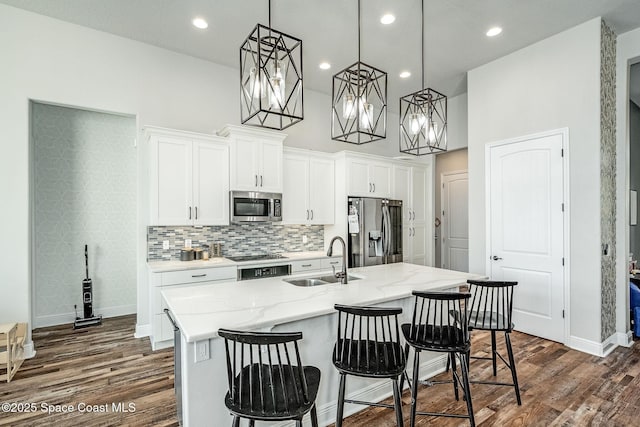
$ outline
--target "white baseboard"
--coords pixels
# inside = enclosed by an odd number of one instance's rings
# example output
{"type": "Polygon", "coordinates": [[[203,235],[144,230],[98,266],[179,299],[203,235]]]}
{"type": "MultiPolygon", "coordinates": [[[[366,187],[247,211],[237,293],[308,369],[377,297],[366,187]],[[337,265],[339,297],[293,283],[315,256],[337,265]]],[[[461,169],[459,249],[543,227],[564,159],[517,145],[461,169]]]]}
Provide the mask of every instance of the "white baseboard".
{"type": "MultiPolygon", "coordinates": [[[[393,394],[390,380],[386,379],[376,381],[372,380],[372,384],[366,387],[347,394],[346,399],[375,402],[379,402],[389,397],[393,394]]],[[[427,379],[445,371],[447,355],[445,354],[420,364],[420,379],[427,379]]],[[[317,408],[319,426],[324,427],[335,423],[337,408],[337,401],[333,401],[317,408]]],[[[358,412],[367,407],[360,405],[345,404],[343,417],[345,418],[358,412]]],[[[284,422],[275,425],[275,427],[287,427],[295,425],[293,422],[284,422]]],[[[405,381],[405,389],[409,385],[405,381]]]]}
{"type": "MultiPolygon", "coordinates": [[[[74,312],[66,312],[68,313],[63,313],[41,316],[36,316],[33,327],[34,329],[43,327],[54,326],[73,323],[76,317],[74,312]]],[[[136,312],[136,304],[131,305],[127,305],[107,307],[98,307],[93,310],[96,315],[101,315],[105,318],[115,317],[124,315],[135,314],[136,312]]],[[[82,307],[79,307],[78,314],[82,316],[82,307]]]]}
{"type": "Polygon", "coordinates": [[[625,333],[621,332],[617,332],[616,334],[616,338],[618,345],[626,347],[630,347],[634,345],[633,337],[633,333],[632,331],[628,331],[625,333]]]}
{"type": "Polygon", "coordinates": [[[570,336],[566,345],[573,349],[597,356],[604,357],[611,353],[619,344],[617,332],[601,343],[573,336],[570,336]]]}
{"type": "Polygon", "coordinates": [[[142,338],[147,337],[151,335],[151,324],[136,324],[136,330],[135,328],[134,338],[142,338]]]}

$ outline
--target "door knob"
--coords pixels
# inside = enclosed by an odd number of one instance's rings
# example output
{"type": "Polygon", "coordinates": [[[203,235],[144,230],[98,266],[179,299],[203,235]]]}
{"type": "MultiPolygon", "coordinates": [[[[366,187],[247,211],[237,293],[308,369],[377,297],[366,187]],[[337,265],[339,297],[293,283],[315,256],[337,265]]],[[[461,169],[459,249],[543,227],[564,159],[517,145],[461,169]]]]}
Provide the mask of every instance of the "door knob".
{"type": "Polygon", "coordinates": [[[491,257],[491,259],[495,261],[501,260],[504,258],[499,257],[494,255],[494,256],[491,257]]]}

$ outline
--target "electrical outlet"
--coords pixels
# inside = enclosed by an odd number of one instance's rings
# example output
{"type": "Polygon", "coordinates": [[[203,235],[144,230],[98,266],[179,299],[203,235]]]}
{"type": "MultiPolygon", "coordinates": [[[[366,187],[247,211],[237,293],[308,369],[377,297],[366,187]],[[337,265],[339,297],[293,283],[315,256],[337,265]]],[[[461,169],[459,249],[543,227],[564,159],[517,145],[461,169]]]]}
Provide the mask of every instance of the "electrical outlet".
{"type": "Polygon", "coordinates": [[[192,240],[190,239],[185,239],[185,246],[186,248],[190,248],[192,245],[192,240]]]}
{"type": "Polygon", "coordinates": [[[308,243],[308,239],[307,235],[303,235],[302,238],[302,242],[303,244],[307,244],[308,243]]]}
{"type": "Polygon", "coordinates": [[[169,242],[168,240],[164,240],[163,243],[163,250],[168,250],[170,247],[169,242]]]}
{"type": "Polygon", "coordinates": [[[210,359],[210,353],[209,340],[196,341],[195,346],[196,351],[195,352],[195,362],[201,362],[210,359]]]}

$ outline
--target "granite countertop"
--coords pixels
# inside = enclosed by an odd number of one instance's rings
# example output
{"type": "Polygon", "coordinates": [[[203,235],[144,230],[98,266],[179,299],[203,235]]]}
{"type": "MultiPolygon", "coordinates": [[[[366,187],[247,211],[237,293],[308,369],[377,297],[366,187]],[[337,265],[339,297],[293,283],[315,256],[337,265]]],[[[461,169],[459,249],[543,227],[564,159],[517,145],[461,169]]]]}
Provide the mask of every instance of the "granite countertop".
{"type": "MultiPolygon", "coordinates": [[[[276,325],[333,313],[335,303],[351,305],[369,305],[410,297],[412,290],[431,290],[444,289],[463,284],[469,279],[481,279],[479,275],[403,263],[349,269],[349,274],[361,278],[344,285],[338,283],[309,287],[298,287],[284,282],[282,277],[204,285],[189,286],[163,290],[162,295],[187,341],[191,342],[216,337],[218,328],[245,329],[255,329],[272,327],[276,325]]],[[[284,279],[318,276],[318,274],[290,275],[284,279]]]]}
{"type": "MultiPolygon", "coordinates": [[[[226,258],[211,258],[207,260],[181,261],[177,260],[165,261],[152,261],[147,263],[150,272],[155,273],[196,269],[210,268],[230,266],[255,265],[259,265],[268,264],[273,265],[286,264],[287,261],[295,261],[309,259],[327,258],[325,251],[305,251],[303,252],[286,252],[281,254],[284,258],[264,260],[237,262],[232,261],[226,258]]],[[[342,253],[335,251],[333,257],[340,257],[342,253]]]]}

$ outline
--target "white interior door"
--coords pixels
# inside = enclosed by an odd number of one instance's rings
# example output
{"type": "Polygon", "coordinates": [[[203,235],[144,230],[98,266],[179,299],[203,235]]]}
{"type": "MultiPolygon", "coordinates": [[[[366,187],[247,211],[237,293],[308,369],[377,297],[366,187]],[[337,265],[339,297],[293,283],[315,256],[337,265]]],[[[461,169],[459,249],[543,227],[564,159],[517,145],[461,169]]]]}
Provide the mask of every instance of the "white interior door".
{"type": "Polygon", "coordinates": [[[564,342],[564,321],[563,316],[564,300],[563,249],[563,161],[562,156],[563,134],[552,134],[489,147],[488,214],[490,229],[488,238],[489,272],[491,280],[518,281],[514,294],[513,309],[515,328],[523,332],[560,342],[564,342]]]}
{"type": "Polygon", "coordinates": [[[441,175],[443,185],[441,195],[442,218],[441,225],[442,230],[441,263],[443,268],[459,271],[468,272],[468,173],[466,171],[451,173],[441,175]]]}

